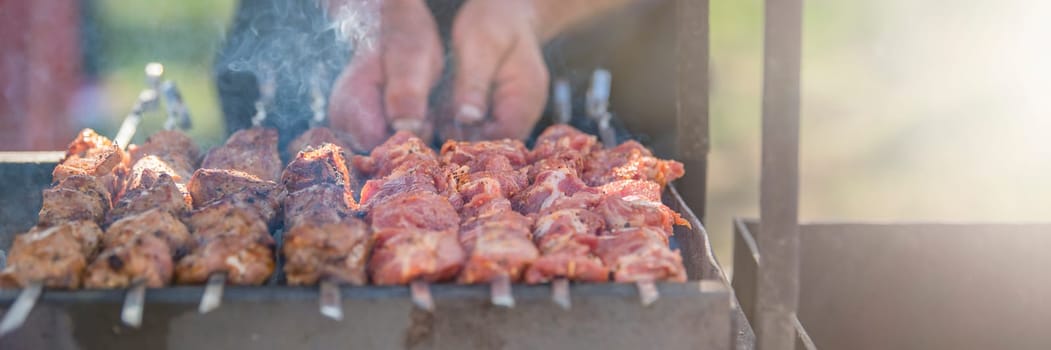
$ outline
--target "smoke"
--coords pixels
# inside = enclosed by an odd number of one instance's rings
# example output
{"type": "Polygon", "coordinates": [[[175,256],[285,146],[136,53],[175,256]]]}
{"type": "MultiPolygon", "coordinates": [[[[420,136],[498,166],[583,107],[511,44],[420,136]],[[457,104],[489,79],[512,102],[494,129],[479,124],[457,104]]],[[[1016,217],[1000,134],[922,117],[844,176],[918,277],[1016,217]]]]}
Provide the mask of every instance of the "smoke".
{"type": "Polygon", "coordinates": [[[247,120],[256,113],[256,102],[262,97],[267,114],[265,125],[281,129],[283,142],[307,127],[307,121],[326,105],[323,101],[319,101],[317,91],[329,91],[334,81],[348,62],[356,47],[372,47],[378,22],[378,1],[354,1],[336,6],[328,6],[328,2],[267,0],[242,3],[214,64],[229,131],[247,126],[247,120]],[[273,93],[263,93],[260,88],[272,85],[273,93]]]}

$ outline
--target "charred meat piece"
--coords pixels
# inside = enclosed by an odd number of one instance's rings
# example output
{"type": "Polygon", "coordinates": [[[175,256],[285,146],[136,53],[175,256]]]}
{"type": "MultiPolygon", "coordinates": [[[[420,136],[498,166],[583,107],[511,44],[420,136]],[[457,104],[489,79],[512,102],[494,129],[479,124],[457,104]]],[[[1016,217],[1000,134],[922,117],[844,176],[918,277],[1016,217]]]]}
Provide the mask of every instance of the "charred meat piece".
{"type": "Polygon", "coordinates": [[[662,160],[654,157],[650,151],[636,141],[629,141],[610,149],[596,152],[588,162],[582,176],[589,185],[597,186],[618,180],[648,180],[656,182],[662,187],[684,175],[683,163],[671,160],[662,160]]]}
{"type": "Polygon", "coordinates": [[[167,174],[160,174],[148,183],[143,183],[137,187],[127,189],[115,206],[109,213],[106,221],[111,223],[126,217],[152,210],[158,210],[180,216],[186,213],[189,209],[186,197],[172,178],[167,174]]]}
{"type": "Polygon", "coordinates": [[[235,170],[199,169],[195,173],[188,187],[192,197],[195,209],[220,201],[236,202],[255,207],[262,218],[268,222],[279,219],[281,204],[287,194],[282,185],[275,182],[262,180],[249,174],[235,170]]]}
{"type": "Polygon", "coordinates": [[[456,276],[464,262],[464,253],[457,239],[457,233],[455,229],[440,231],[432,231],[413,228],[388,228],[374,232],[374,247],[368,267],[373,283],[380,285],[392,285],[405,284],[417,280],[432,282],[447,280],[456,276]]]}
{"type": "Polygon", "coordinates": [[[265,181],[278,181],[283,167],[277,148],[278,140],[278,134],[275,129],[255,127],[238,131],[231,135],[224,145],[214,148],[206,155],[201,165],[201,169],[220,169],[235,170],[243,172],[265,181]]]}
{"type": "Polygon", "coordinates": [[[148,287],[155,288],[168,285],[172,279],[173,269],[173,260],[168,243],[162,238],[148,234],[137,234],[128,241],[107,248],[88,266],[84,283],[86,288],[124,288],[129,286],[137,280],[143,280],[148,287]]]}
{"type": "Polygon", "coordinates": [[[184,169],[191,170],[196,167],[197,163],[201,156],[200,149],[192,139],[184,132],[173,130],[161,130],[148,137],[146,141],[143,145],[138,145],[130,148],[131,159],[134,164],[147,156],[157,156],[163,159],[171,159],[175,158],[184,159],[188,162],[189,167],[184,169]]]}
{"type": "Polygon", "coordinates": [[[99,135],[90,129],[85,129],[79,133],[77,138],[70,144],[64,157],[54,169],[52,175],[52,181],[56,184],[73,175],[87,175],[96,178],[107,190],[113,197],[120,191],[123,179],[127,170],[129,158],[127,154],[106,138],[99,135]]]}
{"type": "Polygon", "coordinates": [[[214,273],[225,273],[227,277],[227,283],[238,285],[259,285],[265,282],[273,272],[275,268],[272,246],[248,242],[238,235],[227,234],[213,237],[178,262],[175,269],[176,282],[182,284],[202,284],[214,273]]]}
{"type": "Polygon", "coordinates": [[[68,177],[52,188],[44,190],[42,194],[43,204],[38,216],[40,225],[47,226],[55,225],[71,221],[86,220],[101,222],[111,208],[111,197],[104,184],[99,183],[95,177],[84,175],[75,175],[68,177]]]}
{"type": "Polygon", "coordinates": [[[328,143],[315,147],[309,147],[299,152],[284,170],[281,179],[289,192],[297,191],[317,184],[333,184],[343,186],[347,194],[352,194],[354,189],[357,185],[357,180],[348,169],[341,148],[333,144],[328,143]]]}
{"type": "Polygon", "coordinates": [[[679,253],[668,248],[667,239],[662,231],[652,228],[630,228],[610,231],[600,239],[597,253],[605,264],[612,270],[615,281],[620,282],[653,281],[671,281],[684,282],[686,278],[686,273],[679,253]]]}
{"type": "Polygon", "coordinates": [[[177,259],[191,250],[195,244],[194,240],[185,224],[169,212],[158,209],[155,209],[124,218],[115,222],[107,228],[102,238],[103,247],[114,247],[128,245],[139,236],[151,236],[162,240],[170,250],[168,254],[177,259]]]}
{"type": "Polygon", "coordinates": [[[93,221],[78,221],[66,223],[48,228],[36,227],[26,233],[16,236],[7,259],[7,266],[0,274],[0,287],[23,287],[33,281],[41,281],[47,288],[75,289],[80,286],[83,272],[88,261],[95,253],[101,231],[93,221]]]}
{"type": "Polygon", "coordinates": [[[352,149],[347,141],[348,139],[341,133],[326,127],[315,127],[307,130],[293,140],[287,145],[286,152],[289,155],[294,155],[303,150],[309,147],[318,147],[326,143],[333,144],[348,152],[352,149]]]}
{"type": "Polygon", "coordinates": [[[499,140],[474,142],[456,141],[447,141],[442,145],[440,153],[442,162],[448,164],[455,164],[469,167],[472,172],[488,170],[503,170],[505,164],[513,169],[518,169],[528,164],[528,152],[523,143],[517,140],[505,139],[499,140]]]}
{"type": "Polygon", "coordinates": [[[315,218],[312,213],[319,212],[334,218],[354,216],[350,199],[342,186],[336,185],[315,185],[289,194],[284,203],[285,226],[290,228],[299,225],[304,220],[315,218]]]}
{"type": "Polygon", "coordinates": [[[374,230],[389,228],[420,229],[438,231],[456,229],[459,224],[459,216],[447,199],[431,192],[421,191],[416,191],[399,194],[391,197],[385,201],[376,205],[368,212],[367,217],[374,230]]]}
{"type": "Polygon", "coordinates": [[[249,206],[235,203],[219,202],[194,211],[187,223],[198,246],[220,238],[230,241],[230,237],[236,237],[242,242],[238,245],[259,244],[271,247],[275,244],[273,238],[269,233],[268,227],[255,209],[249,206]]]}
{"type": "Polygon", "coordinates": [[[168,157],[163,158],[159,156],[151,155],[146,155],[133,164],[127,183],[125,187],[125,191],[129,191],[142,187],[148,187],[157,182],[157,179],[162,175],[166,175],[170,177],[174,183],[180,185],[180,191],[185,191],[186,184],[190,181],[194,168],[191,162],[178,156],[168,157]]]}
{"type": "Polygon", "coordinates": [[[401,193],[412,192],[425,192],[438,193],[432,176],[428,173],[415,171],[409,171],[407,172],[398,172],[386,178],[370,180],[366,182],[361,191],[361,205],[366,208],[374,206],[378,203],[385,201],[390,197],[401,193]]]}
{"type": "Polygon", "coordinates": [[[358,285],[367,284],[366,260],[369,249],[369,235],[368,226],[360,220],[353,218],[345,218],[334,222],[320,221],[308,221],[295,226],[284,233],[284,243],[282,250],[285,257],[284,269],[289,285],[314,285],[321,279],[325,279],[358,285]]]}
{"type": "Polygon", "coordinates": [[[613,196],[628,199],[626,200],[642,199],[655,202],[660,202],[662,187],[655,182],[646,180],[619,180],[604,184],[598,188],[604,196],[613,196]]]}

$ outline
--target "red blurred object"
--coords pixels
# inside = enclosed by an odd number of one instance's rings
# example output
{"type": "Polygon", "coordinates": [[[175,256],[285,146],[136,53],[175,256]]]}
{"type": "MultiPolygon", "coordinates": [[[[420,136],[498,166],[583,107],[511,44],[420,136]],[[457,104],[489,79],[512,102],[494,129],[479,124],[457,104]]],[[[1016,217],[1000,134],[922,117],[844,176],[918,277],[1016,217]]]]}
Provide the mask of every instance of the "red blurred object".
{"type": "Polygon", "coordinates": [[[81,77],[81,59],[79,43],[80,18],[78,3],[70,0],[0,0],[0,151],[53,150],[61,149],[75,131],[75,127],[71,121],[69,107],[81,77]]]}

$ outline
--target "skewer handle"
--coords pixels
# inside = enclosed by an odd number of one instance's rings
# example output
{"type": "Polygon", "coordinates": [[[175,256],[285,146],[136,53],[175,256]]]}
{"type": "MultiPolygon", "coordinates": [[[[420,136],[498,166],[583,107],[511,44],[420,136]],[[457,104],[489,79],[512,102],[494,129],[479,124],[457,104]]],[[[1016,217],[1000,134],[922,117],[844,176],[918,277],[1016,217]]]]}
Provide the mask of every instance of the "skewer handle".
{"type": "Polygon", "coordinates": [[[562,278],[553,280],[552,285],[552,301],[564,309],[569,310],[572,306],[568,279],[562,278]]]}
{"type": "Polygon", "coordinates": [[[204,291],[199,307],[199,313],[203,314],[214,310],[220,306],[225,285],[226,275],[222,273],[218,273],[210,276],[204,291]]]}
{"type": "Polygon", "coordinates": [[[135,328],[141,327],[144,308],[144,301],[146,289],[146,284],[143,282],[138,282],[133,284],[127,292],[122,309],[121,316],[122,322],[126,325],[135,328]]]}
{"type": "Polygon", "coordinates": [[[659,300],[660,296],[658,289],[653,281],[641,281],[635,283],[639,292],[640,297],[640,301],[643,306],[648,306],[659,300]]]}
{"type": "Polygon", "coordinates": [[[572,103],[571,88],[568,80],[561,78],[555,82],[553,97],[555,109],[555,124],[568,124],[572,118],[572,103]]]}
{"type": "Polygon", "coordinates": [[[173,81],[167,80],[160,87],[165,100],[165,104],[168,117],[164,127],[167,130],[173,130],[177,129],[187,130],[192,127],[192,123],[189,111],[183,100],[180,91],[173,81]]]}
{"type": "Polygon", "coordinates": [[[429,284],[424,281],[413,281],[410,285],[411,296],[414,304],[421,309],[431,312],[436,308],[430,291],[429,284]]]}
{"type": "Polygon", "coordinates": [[[513,296],[510,278],[507,276],[501,276],[491,282],[490,287],[491,297],[491,301],[493,305],[509,308],[513,308],[515,305],[515,301],[513,296]]]}
{"type": "Polygon", "coordinates": [[[0,323],[0,338],[8,334],[19,328],[24,324],[35,305],[43,289],[43,283],[39,281],[29,283],[20,293],[0,323]]]}
{"type": "Polygon", "coordinates": [[[325,280],[320,283],[320,293],[319,297],[320,309],[320,313],[325,316],[337,321],[341,321],[343,317],[342,301],[339,286],[336,282],[325,280]]]}

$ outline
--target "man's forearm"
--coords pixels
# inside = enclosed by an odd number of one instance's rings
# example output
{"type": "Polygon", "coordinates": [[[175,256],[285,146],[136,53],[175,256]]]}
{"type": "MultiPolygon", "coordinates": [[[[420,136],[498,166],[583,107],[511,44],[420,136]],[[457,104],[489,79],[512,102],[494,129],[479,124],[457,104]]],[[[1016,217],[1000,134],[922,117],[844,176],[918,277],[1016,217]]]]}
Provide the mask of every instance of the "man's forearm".
{"type": "Polygon", "coordinates": [[[536,10],[537,26],[537,32],[541,41],[545,42],[567,30],[590,19],[626,5],[636,0],[525,0],[533,2],[536,10]]]}

